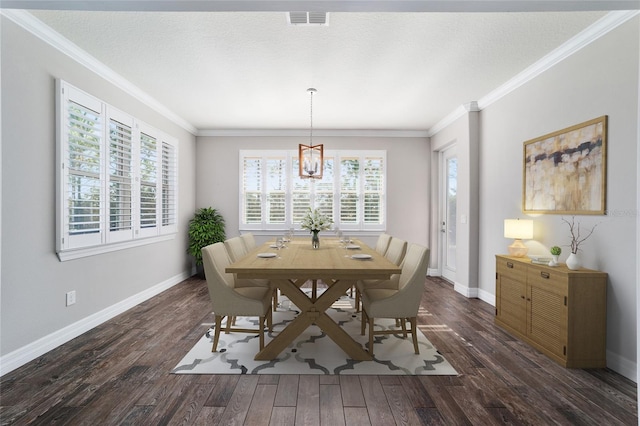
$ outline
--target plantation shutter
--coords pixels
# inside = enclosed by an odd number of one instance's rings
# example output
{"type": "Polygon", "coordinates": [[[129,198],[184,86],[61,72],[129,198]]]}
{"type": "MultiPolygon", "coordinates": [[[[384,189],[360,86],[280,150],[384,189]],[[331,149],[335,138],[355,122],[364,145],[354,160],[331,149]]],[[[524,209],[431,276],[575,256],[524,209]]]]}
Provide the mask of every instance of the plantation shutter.
{"type": "Polygon", "coordinates": [[[176,165],[177,161],[176,149],[175,145],[163,140],[162,145],[162,226],[163,233],[177,231],[177,169],[176,165]]]}
{"type": "Polygon", "coordinates": [[[247,225],[262,224],[262,161],[260,157],[246,157],[242,159],[242,168],[243,172],[242,179],[242,194],[241,223],[247,225]]]}
{"type": "Polygon", "coordinates": [[[358,203],[360,162],[357,157],[342,157],[340,163],[340,224],[357,224],[359,221],[358,203]]]}
{"type": "Polygon", "coordinates": [[[383,197],[383,190],[384,166],[382,158],[377,158],[365,157],[363,178],[364,180],[364,206],[363,210],[364,214],[363,220],[365,225],[370,224],[380,225],[383,221],[382,213],[384,209],[382,205],[383,197]]]}
{"type": "Polygon", "coordinates": [[[62,147],[63,179],[64,183],[63,196],[66,202],[62,216],[62,234],[59,242],[63,248],[75,248],[101,244],[103,236],[102,213],[105,201],[104,190],[102,186],[102,155],[101,142],[103,130],[103,112],[101,104],[98,100],[67,86],[63,94],[65,109],[64,132],[66,132],[66,143],[62,147]]]}
{"type": "Polygon", "coordinates": [[[133,158],[132,133],[133,119],[116,111],[110,111],[109,126],[109,160],[108,173],[109,209],[109,227],[108,242],[115,242],[133,238],[133,158]]]}
{"type": "Polygon", "coordinates": [[[177,158],[177,141],[154,128],[138,121],[132,116],[60,80],[56,80],[56,94],[57,180],[56,250],[60,260],[65,261],[150,243],[137,241],[143,237],[156,237],[177,232],[177,189],[178,181],[177,158]]]}
{"type": "Polygon", "coordinates": [[[267,224],[284,224],[286,218],[285,214],[286,208],[286,174],[286,158],[267,158],[266,162],[267,168],[266,197],[266,212],[267,210],[266,221],[267,224]]]}
{"type": "Polygon", "coordinates": [[[140,203],[140,220],[141,236],[147,236],[153,234],[157,225],[157,214],[158,154],[158,142],[157,138],[142,131],[140,135],[140,149],[139,153],[140,157],[140,195],[139,199],[140,203]]]}
{"type": "Polygon", "coordinates": [[[332,218],[337,226],[348,231],[385,231],[385,174],[386,152],[380,150],[334,151],[324,152],[323,179],[301,179],[298,174],[298,159],[296,151],[268,151],[240,150],[240,221],[241,230],[285,230],[292,227],[298,229],[304,217],[310,209],[317,209],[324,215],[332,218]]]}

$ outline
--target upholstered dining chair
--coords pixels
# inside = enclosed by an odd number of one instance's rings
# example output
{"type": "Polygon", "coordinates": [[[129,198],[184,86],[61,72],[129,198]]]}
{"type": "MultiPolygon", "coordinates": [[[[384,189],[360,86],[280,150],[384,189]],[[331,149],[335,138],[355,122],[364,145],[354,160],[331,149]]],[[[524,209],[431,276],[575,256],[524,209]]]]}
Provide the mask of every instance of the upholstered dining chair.
{"type": "Polygon", "coordinates": [[[424,289],[430,251],[425,247],[415,244],[411,244],[403,261],[401,272],[398,276],[397,288],[364,288],[361,294],[362,304],[362,312],[361,335],[365,334],[366,325],[369,327],[369,345],[368,350],[372,356],[374,352],[373,347],[374,335],[387,334],[396,334],[401,333],[407,338],[406,322],[410,322],[410,331],[412,335],[415,354],[419,354],[416,320],[419,307],[424,289]],[[401,329],[374,330],[374,318],[392,318],[400,321],[401,329]]]}
{"type": "MultiPolygon", "coordinates": [[[[399,266],[402,262],[407,249],[407,241],[395,237],[391,237],[388,247],[384,255],[391,262],[399,266]]],[[[393,281],[385,280],[361,280],[356,285],[355,304],[356,312],[360,312],[361,301],[360,303],[361,295],[362,288],[386,288],[390,285],[393,285],[393,281]]]]}
{"type": "MultiPolygon", "coordinates": [[[[236,262],[247,254],[249,250],[246,249],[245,243],[241,237],[233,237],[224,241],[224,245],[230,258],[231,262],[236,262]]],[[[235,288],[248,287],[264,287],[271,288],[269,280],[263,279],[239,279],[235,277],[235,288]]],[[[277,289],[273,289],[273,306],[275,312],[278,302],[277,289]]]]}
{"type": "Polygon", "coordinates": [[[384,233],[382,233],[378,238],[375,248],[376,252],[384,256],[387,250],[391,239],[391,235],[384,233]]]}
{"type": "Polygon", "coordinates": [[[245,287],[235,288],[233,274],[225,272],[226,267],[231,263],[224,244],[219,242],[205,247],[202,250],[204,269],[215,318],[215,328],[212,352],[216,352],[223,318],[227,316],[226,333],[233,332],[258,333],[260,350],[264,348],[264,334],[265,322],[270,332],[272,330],[271,291],[270,287],[245,287]],[[258,329],[238,328],[233,327],[230,318],[237,316],[259,316],[258,329]]]}
{"type": "Polygon", "coordinates": [[[224,244],[229,256],[231,262],[236,262],[247,254],[248,250],[246,248],[245,244],[241,238],[242,237],[233,237],[224,241],[224,244]]]}
{"type": "Polygon", "coordinates": [[[256,246],[256,241],[254,235],[251,233],[245,233],[240,236],[240,237],[244,243],[247,252],[253,250],[256,246]]]}
{"type": "Polygon", "coordinates": [[[394,237],[392,237],[389,243],[389,245],[384,255],[388,260],[397,265],[400,265],[405,255],[407,248],[407,241],[394,237]]]}

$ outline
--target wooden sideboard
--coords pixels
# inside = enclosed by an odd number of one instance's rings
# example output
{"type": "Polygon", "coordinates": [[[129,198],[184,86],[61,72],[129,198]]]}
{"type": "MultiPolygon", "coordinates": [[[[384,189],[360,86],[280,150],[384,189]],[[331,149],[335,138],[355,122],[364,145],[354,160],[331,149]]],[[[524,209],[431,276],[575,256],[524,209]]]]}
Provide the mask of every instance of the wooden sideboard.
{"type": "Polygon", "coordinates": [[[503,255],[496,255],[496,312],[495,323],[517,337],[531,345],[565,367],[578,368],[606,368],[606,303],[607,273],[582,268],[576,271],[569,270],[564,264],[553,267],[531,263],[531,259],[514,257],[503,255]]]}

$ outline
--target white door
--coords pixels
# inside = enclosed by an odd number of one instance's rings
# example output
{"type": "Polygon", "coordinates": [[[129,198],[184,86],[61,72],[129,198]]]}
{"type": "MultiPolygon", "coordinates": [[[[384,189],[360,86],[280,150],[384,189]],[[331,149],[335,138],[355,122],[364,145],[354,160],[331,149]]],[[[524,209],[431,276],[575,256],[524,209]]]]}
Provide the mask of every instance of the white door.
{"type": "Polygon", "coordinates": [[[439,242],[441,262],[440,261],[442,277],[452,282],[456,282],[456,223],[457,201],[457,156],[455,146],[440,152],[441,187],[440,190],[441,197],[440,198],[440,235],[439,242]]]}

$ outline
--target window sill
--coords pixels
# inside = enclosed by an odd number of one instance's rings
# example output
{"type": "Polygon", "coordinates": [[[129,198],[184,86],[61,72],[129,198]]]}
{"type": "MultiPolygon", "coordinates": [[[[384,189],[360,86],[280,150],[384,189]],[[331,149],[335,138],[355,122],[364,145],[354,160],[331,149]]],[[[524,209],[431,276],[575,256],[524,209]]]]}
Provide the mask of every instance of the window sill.
{"type": "Polygon", "coordinates": [[[174,239],[176,234],[173,233],[165,235],[147,238],[143,238],[129,241],[110,244],[62,251],[57,253],[58,257],[61,262],[112,252],[127,249],[174,239]]]}

